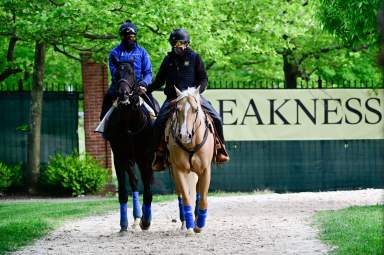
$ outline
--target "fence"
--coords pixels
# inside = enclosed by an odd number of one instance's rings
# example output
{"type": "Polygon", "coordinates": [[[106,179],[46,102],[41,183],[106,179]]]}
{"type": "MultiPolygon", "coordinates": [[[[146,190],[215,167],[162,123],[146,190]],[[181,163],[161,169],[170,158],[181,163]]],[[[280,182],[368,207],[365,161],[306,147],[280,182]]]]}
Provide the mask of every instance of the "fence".
{"type": "MultiPolygon", "coordinates": [[[[343,140],[274,141],[227,141],[227,146],[232,160],[228,164],[221,166],[213,166],[212,173],[211,190],[236,191],[251,191],[259,189],[269,189],[280,192],[289,191],[310,191],[377,187],[384,188],[384,158],[382,154],[384,150],[384,143],[383,139],[373,140],[350,140],[343,140]]],[[[78,104],[83,95],[81,86],[49,84],[45,86],[42,134],[42,163],[46,163],[50,155],[59,152],[65,154],[78,150],[78,104]]],[[[0,131],[2,135],[0,139],[0,161],[11,163],[26,162],[27,139],[26,134],[29,112],[30,98],[29,94],[30,84],[16,84],[12,86],[4,86],[0,83],[0,131]]],[[[230,89],[283,89],[285,84],[281,81],[210,81],[208,89],[230,89]]],[[[328,89],[343,88],[383,88],[383,84],[376,84],[370,81],[342,81],[336,82],[319,80],[312,82],[298,82],[298,88],[303,89],[323,87],[328,89]]],[[[174,184],[168,172],[155,173],[155,182],[152,190],[157,193],[167,193],[174,192],[174,184]]]]}
{"type": "MultiPolygon", "coordinates": [[[[384,83],[378,83],[372,80],[322,80],[324,79],[312,80],[307,81],[305,80],[299,79],[297,83],[297,89],[321,89],[344,88],[384,88],[384,83]]],[[[284,80],[270,80],[261,80],[243,81],[215,80],[209,81],[209,85],[208,88],[215,89],[285,89],[286,87],[284,80]]]]}
{"type": "MultiPolygon", "coordinates": [[[[41,162],[43,165],[47,163],[50,156],[56,153],[67,154],[72,153],[79,150],[78,127],[78,116],[79,100],[81,93],[78,86],[64,85],[56,85],[46,85],[43,100],[42,125],[41,138],[41,162]]],[[[30,84],[20,84],[12,86],[0,86],[0,124],[0,131],[2,135],[0,138],[0,161],[12,164],[21,162],[25,164],[27,160],[27,136],[29,128],[30,94],[30,84]]]]}

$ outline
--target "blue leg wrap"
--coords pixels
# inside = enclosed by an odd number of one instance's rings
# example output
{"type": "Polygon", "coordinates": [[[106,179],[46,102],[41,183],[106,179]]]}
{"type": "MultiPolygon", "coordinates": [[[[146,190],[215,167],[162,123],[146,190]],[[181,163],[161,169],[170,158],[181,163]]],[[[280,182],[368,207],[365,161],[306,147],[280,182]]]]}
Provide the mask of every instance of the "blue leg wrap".
{"type": "Polygon", "coordinates": [[[207,209],[201,210],[200,208],[198,211],[198,216],[197,221],[196,223],[197,227],[202,228],[205,226],[207,214],[207,209]]]}
{"type": "Polygon", "coordinates": [[[186,227],[187,229],[194,228],[193,212],[192,207],[192,206],[185,205],[183,206],[184,212],[184,216],[186,223],[186,227]]]}
{"type": "Polygon", "coordinates": [[[141,218],[142,214],[141,210],[140,209],[139,192],[135,191],[136,192],[132,192],[133,208],[133,215],[134,219],[141,218]]]}
{"type": "Polygon", "coordinates": [[[196,218],[198,215],[199,206],[200,198],[200,194],[198,191],[196,194],[195,209],[194,214],[196,218]]]}
{"type": "Polygon", "coordinates": [[[143,204],[142,208],[143,216],[145,220],[150,222],[151,220],[151,205],[149,205],[143,204]]]}
{"type": "Polygon", "coordinates": [[[179,217],[181,222],[185,221],[184,215],[183,204],[183,200],[181,196],[179,197],[178,198],[179,213],[179,217]]]}
{"type": "Polygon", "coordinates": [[[127,209],[127,203],[121,203],[120,206],[120,226],[121,228],[125,228],[125,230],[128,226],[128,222],[127,209]]]}

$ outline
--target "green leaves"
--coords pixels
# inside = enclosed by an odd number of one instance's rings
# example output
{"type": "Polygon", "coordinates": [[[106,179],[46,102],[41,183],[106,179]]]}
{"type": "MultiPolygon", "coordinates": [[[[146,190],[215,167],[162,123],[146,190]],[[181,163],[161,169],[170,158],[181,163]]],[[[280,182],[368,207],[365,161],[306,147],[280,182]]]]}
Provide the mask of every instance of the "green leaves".
{"type": "Polygon", "coordinates": [[[341,38],[344,42],[355,46],[362,43],[369,43],[376,42],[378,38],[377,35],[377,16],[381,1],[379,0],[371,0],[367,1],[361,0],[351,0],[347,1],[341,0],[320,0],[320,3],[318,15],[325,29],[330,32],[341,38]]]}
{"type": "Polygon", "coordinates": [[[108,170],[99,166],[98,162],[89,156],[87,156],[83,159],[76,155],[64,156],[58,154],[51,159],[46,170],[42,172],[41,180],[43,185],[59,193],[65,194],[69,193],[75,196],[95,193],[101,190],[106,184],[108,176],[108,170]]]}
{"type": "MultiPolygon", "coordinates": [[[[377,40],[376,21],[379,0],[365,1],[320,0],[316,1],[292,0],[288,1],[274,0],[263,1],[259,0],[246,1],[222,0],[198,0],[184,1],[170,0],[166,1],[158,0],[132,1],[116,0],[66,0],[44,1],[4,0],[0,3],[0,33],[6,40],[0,39],[0,50],[6,53],[10,34],[3,35],[15,31],[20,40],[17,42],[15,63],[26,72],[17,74],[12,82],[30,77],[31,64],[33,57],[33,44],[36,39],[44,40],[51,45],[47,55],[46,82],[82,82],[78,64],[66,56],[79,58],[79,53],[86,50],[93,52],[93,57],[96,61],[107,62],[109,51],[119,43],[118,28],[126,19],[130,19],[139,27],[138,40],[139,44],[146,48],[151,57],[154,73],[156,73],[163,58],[170,49],[168,38],[169,34],[173,29],[182,27],[188,30],[191,36],[191,47],[199,53],[209,68],[208,72],[210,80],[217,79],[253,80],[260,79],[284,79],[282,54],[289,52],[292,63],[300,64],[300,69],[314,77],[325,73],[357,79],[368,78],[367,73],[373,73],[377,77],[374,61],[364,66],[370,72],[357,72],[359,75],[350,75],[354,62],[342,51],[321,52],[321,49],[343,45],[350,49],[377,40]],[[339,61],[346,65],[342,70],[349,70],[347,76],[335,69],[339,61]],[[333,72],[319,72],[324,68],[333,69],[333,72]],[[110,39],[95,39],[105,35],[110,39]],[[84,36],[85,34],[97,36],[93,38],[84,36]],[[54,51],[53,47],[61,51],[54,51]]],[[[367,51],[359,57],[363,59],[373,59],[374,51],[367,51]]],[[[0,72],[5,69],[4,61],[0,61],[0,72]]]]}
{"type": "Polygon", "coordinates": [[[0,162],[0,191],[3,191],[13,187],[13,188],[18,187],[20,186],[22,182],[23,174],[21,167],[21,165],[7,165],[2,162],[0,162]]]}

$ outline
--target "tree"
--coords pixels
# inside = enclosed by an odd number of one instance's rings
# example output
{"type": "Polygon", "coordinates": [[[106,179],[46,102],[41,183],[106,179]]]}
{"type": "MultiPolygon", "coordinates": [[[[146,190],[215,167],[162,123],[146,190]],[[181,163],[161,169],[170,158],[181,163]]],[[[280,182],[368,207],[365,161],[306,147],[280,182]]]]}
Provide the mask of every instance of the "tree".
{"type": "Polygon", "coordinates": [[[317,14],[323,25],[325,30],[330,32],[340,38],[348,45],[356,46],[362,44],[377,42],[378,38],[377,27],[378,29],[378,14],[381,2],[381,0],[371,0],[367,1],[363,0],[351,0],[347,1],[339,0],[319,0],[320,3],[317,14]]]}
{"type": "MultiPolygon", "coordinates": [[[[339,65],[355,68],[349,52],[362,52],[352,58],[362,57],[366,58],[371,57],[372,51],[367,51],[370,45],[360,45],[349,47],[338,40],[331,34],[323,31],[315,16],[318,5],[315,1],[295,0],[280,1],[276,0],[266,1],[235,1],[231,0],[221,1],[216,0],[214,9],[219,13],[213,26],[215,30],[219,32],[225,61],[218,61],[213,69],[222,77],[242,69],[241,76],[251,79],[265,78],[274,79],[283,79],[287,88],[293,88],[297,86],[297,79],[308,80],[315,78],[325,73],[331,74],[325,71],[331,69],[340,77],[348,77],[338,72],[337,68],[330,68],[330,66],[339,65]]],[[[360,77],[369,77],[370,72],[364,73],[359,71],[360,77]]],[[[369,70],[375,70],[373,63],[369,70]]]]}
{"type": "Polygon", "coordinates": [[[6,0],[1,3],[0,17],[2,17],[2,30],[0,34],[9,37],[8,58],[10,66],[5,69],[2,74],[19,69],[12,67],[13,58],[12,58],[16,42],[21,40],[30,43],[36,43],[35,52],[33,78],[32,83],[30,123],[30,132],[28,136],[28,152],[29,190],[32,194],[36,192],[37,183],[40,165],[40,143],[42,103],[46,49],[47,45],[51,45],[54,49],[71,58],[76,58],[63,48],[69,45],[75,47],[76,42],[82,38],[86,38],[93,35],[88,34],[85,28],[91,22],[87,19],[87,6],[75,6],[73,2],[45,1],[32,1],[6,0]]]}

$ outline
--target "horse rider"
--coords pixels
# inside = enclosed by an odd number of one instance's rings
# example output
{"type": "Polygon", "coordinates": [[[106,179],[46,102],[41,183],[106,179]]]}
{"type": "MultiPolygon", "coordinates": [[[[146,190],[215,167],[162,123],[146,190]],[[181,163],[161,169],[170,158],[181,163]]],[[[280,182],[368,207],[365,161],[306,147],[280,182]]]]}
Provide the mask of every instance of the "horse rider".
{"type": "MultiPolygon", "coordinates": [[[[144,89],[152,82],[152,67],[149,55],[146,50],[137,44],[137,33],[138,31],[136,25],[129,20],[128,20],[120,26],[119,31],[121,42],[119,45],[112,49],[109,55],[109,66],[112,78],[112,82],[105,96],[104,96],[100,119],[101,120],[110,108],[117,97],[116,90],[117,83],[116,76],[117,70],[119,63],[129,62],[133,63],[133,66],[139,87],[139,94],[143,94],[146,90],[144,89]]],[[[155,108],[159,108],[157,101],[154,100],[151,94],[147,94],[147,97],[142,97],[147,103],[155,108]]]]}
{"type": "MultiPolygon", "coordinates": [[[[158,73],[153,83],[146,90],[151,93],[166,84],[164,92],[167,97],[161,108],[154,125],[154,144],[156,152],[156,156],[152,167],[154,171],[160,171],[164,169],[164,155],[165,145],[162,141],[166,123],[171,111],[171,101],[177,97],[174,85],[181,91],[194,86],[200,86],[200,94],[207,88],[208,79],[204,64],[200,56],[189,47],[190,40],[188,32],[183,29],[176,29],[171,32],[169,39],[172,49],[163,60],[158,73]]],[[[201,105],[209,113],[212,118],[218,135],[221,140],[222,144],[221,148],[217,150],[216,163],[223,163],[229,160],[229,156],[225,149],[223,131],[221,117],[215,110],[209,101],[202,97],[201,105]]]]}
{"type": "MultiPolygon", "coordinates": [[[[117,96],[117,78],[118,68],[120,63],[125,63],[130,62],[132,63],[139,89],[139,94],[144,94],[146,90],[145,88],[152,82],[152,67],[149,55],[146,50],[137,44],[137,33],[138,31],[136,25],[129,20],[120,25],[119,32],[121,42],[119,45],[112,49],[109,55],[109,66],[112,79],[112,83],[104,97],[100,117],[101,121],[112,105],[117,96]]],[[[120,212],[121,218],[120,223],[122,230],[126,230],[128,222],[127,213],[127,194],[123,195],[122,196],[119,191],[120,212]]],[[[134,205],[133,215],[135,219],[141,217],[141,212],[136,208],[139,208],[139,195],[138,191],[132,191],[132,197],[134,205]]],[[[148,94],[142,98],[150,105],[158,107],[158,103],[153,98],[151,94],[148,94]],[[152,101],[148,103],[149,100],[152,101]]],[[[144,210],[149,210],[143,205],[144,210]]],[[[134,162],[130,160],[130,164],[134,164],[134,162]]],[[[118,174],[126,174],[124,173],[115,173],[118,174]]]]}

